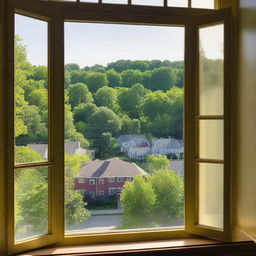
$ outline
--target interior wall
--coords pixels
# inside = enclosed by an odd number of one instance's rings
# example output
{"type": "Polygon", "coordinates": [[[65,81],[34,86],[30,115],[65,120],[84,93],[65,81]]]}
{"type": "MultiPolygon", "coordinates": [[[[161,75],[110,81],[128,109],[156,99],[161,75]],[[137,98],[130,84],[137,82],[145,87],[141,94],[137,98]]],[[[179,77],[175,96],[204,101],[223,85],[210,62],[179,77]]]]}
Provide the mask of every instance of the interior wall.
{"type": "Polygon", "coordinates": [[[256,0],[238,0],[239,4],[239,24],[237,33],[238,39],[238,46],[233,54],[238,54],[237,69],[238,75],[235,99],[233,106],[236,116],[235,123],[233,123],[235,132],[233,139],[235,142],[232,149],[234,153],[233,164],[233,168],[235,181],[234,192],[234,225],[238,230],[245,234],[248,234],[248,238],[256,238],[256,110],[256,26],[256,0]]]}

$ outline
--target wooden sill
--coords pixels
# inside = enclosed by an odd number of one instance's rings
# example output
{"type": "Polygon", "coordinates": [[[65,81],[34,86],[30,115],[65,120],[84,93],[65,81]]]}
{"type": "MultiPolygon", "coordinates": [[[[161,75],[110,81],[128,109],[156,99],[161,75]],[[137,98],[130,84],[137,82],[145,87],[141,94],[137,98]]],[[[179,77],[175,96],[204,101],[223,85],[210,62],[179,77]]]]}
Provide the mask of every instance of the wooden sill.
{"type": "Polygon", "coordinates": [[[239,255],[243,256],[248,255],[256,255],[256,244],[250,242],[236,243],[224,243],[214,240],[202,238],[189,238],[187,239],[167,240],[161,241],[139,242],[97,245],[77,246],[53,247],[49,247],[20,254],[20,256],[49,255],[82,255],[86,256],[91,255],[123,255],[121,256],[130,255],[144,255],[148,256],[153,255],[184,255],[188,256],[209,255],[239,255]]]}

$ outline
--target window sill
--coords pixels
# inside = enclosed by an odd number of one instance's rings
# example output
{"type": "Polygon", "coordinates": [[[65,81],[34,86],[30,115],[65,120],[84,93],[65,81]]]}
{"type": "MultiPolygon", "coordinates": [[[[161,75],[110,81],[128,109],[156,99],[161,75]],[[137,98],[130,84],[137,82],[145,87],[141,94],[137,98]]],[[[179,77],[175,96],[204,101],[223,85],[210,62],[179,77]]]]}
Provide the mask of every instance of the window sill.
{"type": "Polygon", "coordinates": [[[252,255],[252,253],[256,253],[256,244],[251,242],[233,243],[222,243],[218,241],[209,239],[201,238],[190,238],[188,239],[166,240],[159,241],[124,243],[108,244],[81,246],[49,247],[24,253],[18,255],[22,256],[57,255],[85,255],[83,256],[92,255],[154,255],[170,255],[170,251],[173,255],[188,255],[192,256],[205,255],[210,252],[210,255],[247,255],[252,255]]]}

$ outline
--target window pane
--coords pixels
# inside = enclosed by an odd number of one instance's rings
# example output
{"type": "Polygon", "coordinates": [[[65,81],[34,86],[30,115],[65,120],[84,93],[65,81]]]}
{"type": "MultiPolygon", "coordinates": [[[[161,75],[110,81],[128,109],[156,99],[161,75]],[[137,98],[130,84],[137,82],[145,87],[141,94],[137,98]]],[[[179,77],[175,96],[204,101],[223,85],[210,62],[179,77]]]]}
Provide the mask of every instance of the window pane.
{"type": "Polygon", "coordinates": [[[163,0],[132,0],[132,4],[136,5],[140,5],[155,6],[163,6],[163,0]]]}
{"type": "Polygon", "coordinates": [[[36,162],[46,160],[48,159],[48,66],[48,23],[46,22],[16,14],[15,17],[15,103],[15,162],[17,163],[36,162]]]}
{"type": "Polygon", "coordinates": [[[223,109],[224,85],[223,87],[224,78],[224,26],[222,25],[209,26],[211,27],[201,28],[199,31],[200,51],[199,70],[200,102],[200,115],[223,115],[223,109]]]}
{"type": "Polygon", "coordinates": [[[103,3],[107,3],[120,4],[128,4],[128,1],[126,0],[102,0],[103,3]]]}
{"type": "Polygon", "coordinates": [[[188,7],[188,0],[168,0],[168,6],[171,7],[188,7]]]}
{"type": "Polygon", "coordinates": [[[65,185],[66,233],[79,233],[100,232],[130,229],[183,226],[183,179],[184,175],[183,160],[183,88],[184,66],[184,28],[180,27],[79,23],[65,22],[65,70],[66,74],[65,89],[66,96],[65,113],[65,152],[66,180],[65,185]],[[148,133],[152,134],[151,138],[147,137],[148,133]]]}
{"type": "Polygon", "coordinates": [[[46,234],[48,233],[48,168],[42,167],[41,168],[18,170],[15,171],[15,239],[16,241],[46,234]]]}
{"type": "Polygon", "coordinates": [[[199,158],[223,160],[224,156],[223,149],[224,151],[224,121],[222,120],[200,120],[199,123],[199,158]]]}
{"type": "Polygon", "coordinates": [[[199,224],[202,225],[223,229],[223,219],[224,211],[223,213],[224,195],[224,190],[223,192],[224,184],[224,173],[222,164],[218,164],[200,163],[199,166],[199,224]]]}
{"type": "Polygon", "coordinates": [[[192,8],[198,8],[213,9],[215,8],[215,0],[192,0],[192,8]]]}
{"type": "Polygon", "coordinates": [[[80,2],[85,2],[94,3],[98,3],[100,1],[96,0],[80,0],[80,2]]]}

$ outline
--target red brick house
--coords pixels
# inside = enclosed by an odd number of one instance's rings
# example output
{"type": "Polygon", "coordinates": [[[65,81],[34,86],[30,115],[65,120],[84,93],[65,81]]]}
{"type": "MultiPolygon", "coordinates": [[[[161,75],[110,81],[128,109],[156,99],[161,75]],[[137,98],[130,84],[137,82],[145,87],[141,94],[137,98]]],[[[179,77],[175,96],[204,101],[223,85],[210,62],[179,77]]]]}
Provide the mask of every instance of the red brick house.
{"type": "Polygon", "coordinates": [[[113,158],[106,160],[93,160],[86,163],[80,168],[80,172],[75,181],[75,190],[83,190],[85,194],[89,195],[93,198],[100,196],[100,197],[104,197],[116,195],[120,193],[126,181],[132,181],[135,175],[147,175],[147,173],[142,169],[134,163],[124,161],[117,158],[113,158]]]}

